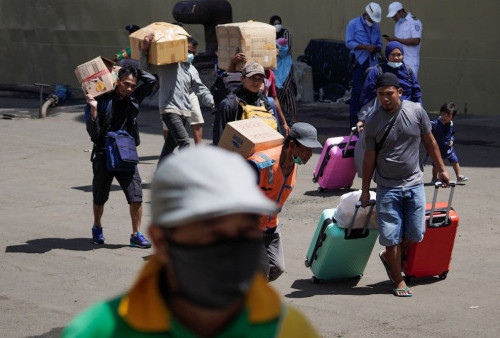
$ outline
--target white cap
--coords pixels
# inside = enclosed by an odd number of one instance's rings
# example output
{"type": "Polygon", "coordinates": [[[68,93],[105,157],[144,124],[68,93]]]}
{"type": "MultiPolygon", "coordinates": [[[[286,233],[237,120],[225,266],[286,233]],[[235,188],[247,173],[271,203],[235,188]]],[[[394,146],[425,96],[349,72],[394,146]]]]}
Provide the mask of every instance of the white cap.
{"type": "Polygon", "coordinates": [[[277,205],[265,195],[258,186],[256,173],[252,167],[238,154],[212,146],[199,146],[180,151],[178,155],[170,155],[160,163],[156,171],[152,183],[151,192],[152,224],[169,228],[184,225],[193,222],[236,213],[271,214],[277,212],[277,205]]]}
{"type": "Polygon", "coordinates": [[[382,10],[379,4],[372,2],[370,2],[365,8],[366,13],[367,13],[374,22],[378,23],[381,21],[382,11],[382,10]]]}
{"type": "Polygon", "coordinates": [[[388,9],[388,13],[387,17],[390,18],[394,17],[397,13],[400,10],[404,8],[401,2],[393,2],[389,5],[388,9]]]}

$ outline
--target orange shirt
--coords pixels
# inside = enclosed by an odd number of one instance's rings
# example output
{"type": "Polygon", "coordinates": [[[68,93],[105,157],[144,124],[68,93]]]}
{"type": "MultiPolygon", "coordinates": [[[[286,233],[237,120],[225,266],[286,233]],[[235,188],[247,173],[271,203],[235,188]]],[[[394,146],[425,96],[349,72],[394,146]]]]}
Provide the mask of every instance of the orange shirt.
{"type": "MultiPolygon", "coordinates": [[[[259,169],[259,186],[267,196],[269,198],[277,203],[279,208],[277,212],[280,212],[283,205],[293,189],[295,185],[297,167],[296,163],[294,168],[288,176],[284,176],[279,162],[282,146],[273,148],[253,154],[248,160],[254,164],[259,169]]],[[[262,216],[260,219],[260,229],[264,231],[268,229],[277,227],[279,223],[277,213],[275,214],[262,216]]]]}

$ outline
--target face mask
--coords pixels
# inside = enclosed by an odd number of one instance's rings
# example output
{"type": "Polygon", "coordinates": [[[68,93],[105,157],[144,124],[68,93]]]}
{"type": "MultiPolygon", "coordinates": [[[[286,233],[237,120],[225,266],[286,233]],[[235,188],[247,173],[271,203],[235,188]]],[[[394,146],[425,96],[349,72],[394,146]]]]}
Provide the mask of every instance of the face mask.
{"type": "Polygon", "coordinates": [[[186,62],[192,63],[193,61],[195,56],[193,55],[195,54],[189,53],[188,54],[188,61],[186,62]]]}
{"type": "Polygon", "coordinates": [[[401,62],[392,62],[388,61],[387,64],[389,66],[395,69],[400,67],[404,64],[401,62]]]}
{"type": "Polygon", "coordinates": [[[228,239],[204,246],[189,246],[168,242],[169,252],[176,280],[180,286],[176,295],[208,309],[224,309],[245,295],[251,284],[257,268],[259,254],[262,244],[262,240],[242,239],[228,239]]]}
{"type": "Polygon", "coordinates": [[[276,31],[276,32],[280,32],[282,29],[282,25],[281,24],[277,24],[275,25],[276,31]]]}
{"type": "Polygon", "coordinates": [[[300,156],[294,157],[292,154],[292,157],[295,163],[299,165],[302,165],[303,163],[302,158],[301,160],[300,156]]]}
{"type": "Polygon", "coordinates": [[[368,27],[372,27],[373,26],[373,22],[371,22],[367,20],[365,20],[366,23],[368,27]]]}

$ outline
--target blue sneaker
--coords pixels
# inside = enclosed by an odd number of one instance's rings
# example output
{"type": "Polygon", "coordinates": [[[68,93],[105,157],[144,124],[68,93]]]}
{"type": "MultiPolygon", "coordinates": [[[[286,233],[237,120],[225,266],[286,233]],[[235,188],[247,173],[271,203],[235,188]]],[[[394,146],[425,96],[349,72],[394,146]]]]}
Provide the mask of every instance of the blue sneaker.
{"type": "Polygon", "coordinates": [[[142,232],[138,232],[136,237],[132,234],[130,238],[130,246],[133,247],[146,248],[150,248],[151,246],[151,242],[145,238],[142,232]]]}
{"type": "Polygon", "coordinates": [[[92,239],[95,244],[104,244],[105,240],[105,236],[104,238],[103,233],[102,227],[97,227],[99,226],[95,225],[92,228],[92,239]]]}

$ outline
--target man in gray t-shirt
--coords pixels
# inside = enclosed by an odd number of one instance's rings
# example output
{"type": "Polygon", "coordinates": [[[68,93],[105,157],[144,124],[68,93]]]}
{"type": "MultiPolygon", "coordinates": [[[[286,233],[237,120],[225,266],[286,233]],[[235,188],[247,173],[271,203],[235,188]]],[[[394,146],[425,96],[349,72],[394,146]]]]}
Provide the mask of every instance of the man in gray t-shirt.
{"type": "Polygon", "coordinates": [[[362,193],[360,199],[362,206],[366,206],[369,199],[369,188],[374,171],[377,185],[377,216],[380,234],[379,243],[387,248],[379,255],[394,286],[393,295],[400,297],[411,297],[413,292],[408,288],[402,276],[401,259],[402,255],[413,243],[422,241],[425,230],[425,195],[423,183],[423,174],[419,166],[419,145],[421,140],[438,169],[438,177],[446,187],[449,183],[449,176],[440,155],[438,146],[432,134],[429,118],[420,104],[401,100],[402,90],[399,86],[398,78],[393,73],[383,73],[377,81],[377,98],[382,106],[368,118],[364,127],[364,144],[366,148],[363,165],[362,193]]]}

